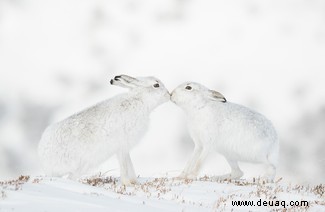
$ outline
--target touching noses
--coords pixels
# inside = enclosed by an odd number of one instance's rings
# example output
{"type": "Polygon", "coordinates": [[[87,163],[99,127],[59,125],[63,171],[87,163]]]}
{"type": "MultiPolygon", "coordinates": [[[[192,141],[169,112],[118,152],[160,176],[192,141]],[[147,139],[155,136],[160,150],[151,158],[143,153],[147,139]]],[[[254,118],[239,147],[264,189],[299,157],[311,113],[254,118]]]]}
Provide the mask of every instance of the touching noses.
{"type": "Polygon", "coordinates": [[[169,101],[171,97],[170,91],[169,93],[168,89],[167,92],[165,94],[165,99],[166,97],[169,101]]]}
{"type": "Polygon", "coordinates": [[[170,95],[170,100],[173,102],[175,102],[175,92],[173,90],[170,95]]]}

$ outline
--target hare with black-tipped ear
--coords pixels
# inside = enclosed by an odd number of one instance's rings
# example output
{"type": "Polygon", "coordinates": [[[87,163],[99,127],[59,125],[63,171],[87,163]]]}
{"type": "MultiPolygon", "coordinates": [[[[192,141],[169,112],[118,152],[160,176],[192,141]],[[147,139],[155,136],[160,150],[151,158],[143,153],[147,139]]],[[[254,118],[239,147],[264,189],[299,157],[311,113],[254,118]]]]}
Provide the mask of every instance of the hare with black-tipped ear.
{"type": "Polygon", "coordinates": [[[266,172],[264,178],[272,182],[275,176],[278,157],[279,143],[277,134],[271,122],[261,114],[241,105],[228,102],[224,96],[220,93],[209,89],[199,83],[191,82],[187,82],[177,87],[171,94],[171,100],[185,111],[188,119],[188,127],[189,133],[195,144],[194,152],[185,167],[179,178],[195,178],[198,173],[205,158],[210,151],[217,151],[225,157],[231,168],[231,173],[217,178],[222,179],[238,179],[242,177],[243,173],[238,165],[238,161],[257,163],[262,163],[266,165],[266,172]]]}
{"type": "Polygon", "coordinates": [[[106,100],[84,110],[48,127],[43,134],[38,149],[40,160],[46,174],[52,176],[63,176],[67,175],[71,178],[75,178],[87,173],[111,157],[116,154],[120,166],[121,182],[125,185],[129,185],[136,182],[136,175],[130,157],[129,152],[140,140],[147,130],[150,112],[163,103],[168,101],[171,96],[161,81],[153,77],[140,77],[136,78],[125,75],[115,76],[110,82],[113,85],[124,87],[129,89],[129,91],[106,100]]]}

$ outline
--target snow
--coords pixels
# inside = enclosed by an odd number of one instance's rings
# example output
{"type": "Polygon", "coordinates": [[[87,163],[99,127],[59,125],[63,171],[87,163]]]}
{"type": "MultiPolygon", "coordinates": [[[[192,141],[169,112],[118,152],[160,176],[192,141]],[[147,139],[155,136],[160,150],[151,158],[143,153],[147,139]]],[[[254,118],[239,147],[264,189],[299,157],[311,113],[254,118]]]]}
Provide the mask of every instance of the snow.
{"type": "MultiPolygon", "coordinates": [[[[218,181],[206,176],[195,180],[180,180],[168,177],[154,178],[138,178],[139,183],[131,187],[121,186],[117,178],[106,176],[95,176],[81,179],[77,182],[62,178],[38,177],[21,176],[19,179],[0,183],[0,211],[22,211],[27,212],[50,211],[94,211],[98,212],[103,211],[228,211],[232,209],[236,211],[269,211],[273,209],[279,210],[292,208],[289,201],[308,201],[309,207],[309,211],[325,211],[325,185],[311,186],[290,185],[283,183],[280,178],[274,183],[266,183],[261,180],[249,181],[244,180],[238,181],[218,181]],[[255,206],[233,206],[231,201],[246,201],[244,200],[254,201],[255,206]],[[258,202],[269,201],[279,202],[280,206],[260,206],[258,202]]],[[[306,209],[306,207],[301,206],[294,209],[306,209]]]]}

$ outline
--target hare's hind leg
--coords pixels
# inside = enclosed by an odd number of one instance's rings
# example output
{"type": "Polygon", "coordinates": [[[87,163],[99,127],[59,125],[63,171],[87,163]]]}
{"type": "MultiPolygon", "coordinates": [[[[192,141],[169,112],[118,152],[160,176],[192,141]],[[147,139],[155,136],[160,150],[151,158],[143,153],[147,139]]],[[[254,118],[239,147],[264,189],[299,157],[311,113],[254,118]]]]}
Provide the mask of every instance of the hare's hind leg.
{"type": "Polygon", "coordinates": [[[231,178],[232,179],[240,179],[243,175],[243,173],[238,165],[238,161],[227,159],[227,161],[229,164],[231,168],[231,174],[230,172],[231,178]]]}
{"type": "Polygon", "coordinates": [[[276,166],[278,162],[278,146],[274,146],[271,150],[267,156],[266,169],[266,171],[263,177],[265,179],[270,182],[273,182],[274,179],[276,174],[276,166]]]}
{"type": "Polygon", "coordinates": [[[268,182],[273,182],[275,177],[276,171],[276,166],[272,164],[266,164],[267,168],[266,166],[266,171],[263,177],[262,178],[266,180],[268,182]]]}
{"type": "Polygon", "coordinates": [[[226,158],[226,159],[228,163],[231,168],[231,173],[219,176],[218,176],[215,178],[221,180],[230,179],[240,179],[243,175],[243,173],[238,165],[238,162],[237,161],[226,158]]]}

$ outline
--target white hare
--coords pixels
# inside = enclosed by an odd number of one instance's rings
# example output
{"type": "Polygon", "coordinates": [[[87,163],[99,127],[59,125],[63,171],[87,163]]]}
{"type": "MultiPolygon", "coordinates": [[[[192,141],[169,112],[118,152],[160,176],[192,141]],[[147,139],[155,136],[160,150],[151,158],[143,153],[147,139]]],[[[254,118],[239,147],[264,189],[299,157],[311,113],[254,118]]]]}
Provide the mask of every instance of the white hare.
{"type": "Polygon", "coordinates": [[[138,143],[147,130],[150,112],[162,103],[167,102],[170,98],[170,94],[164,86],[161,81],[153,77],[143,77],[135,78],[125,75],[116,76],[109,82],[113,85],[129,88],[129,91],[99,103],[67,118],[62,121],[49,126],[44,132],[40,141],[38,150],[40,159],[46,174],[53,176],[62,176],[67,175],[71,178],[75,178],[87,173],[92,169],[95,168],[116,153],[120,168],[121,180],[122,184],[129,185],[136,182],[136,175],[129,154],[130,149],[138,143]]]}
{"type": "Polygon", "coordinates": [[[271,122],[262,115],[246,107],[233,103],[227,102],[225,97],[217,91],[210,90],[202,85],[194,82],[187,82],[177,87],[171,94],[171,100],[185,111],[188,119],[188,126],[189,132],[195,144],[194,152],[180,176],[180,178],[196,178],[202,164],[208,153],[212,150],[219,152],[226,158],[231,168],[231,173],[217,178],[222,179],[238,179],[244,175],[238,165],[238,161],[242,161],[256,163],[264,163],[267,167],[265,176],[267,180],[272,181],[275,176],[278,157],[279,143],[277,134],[271,122]]]}

